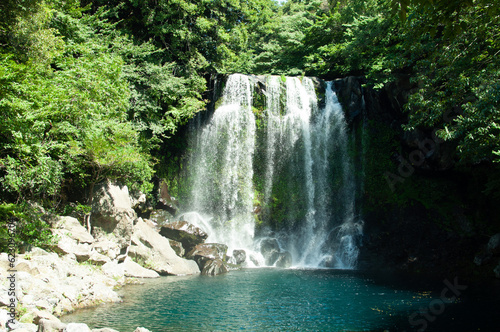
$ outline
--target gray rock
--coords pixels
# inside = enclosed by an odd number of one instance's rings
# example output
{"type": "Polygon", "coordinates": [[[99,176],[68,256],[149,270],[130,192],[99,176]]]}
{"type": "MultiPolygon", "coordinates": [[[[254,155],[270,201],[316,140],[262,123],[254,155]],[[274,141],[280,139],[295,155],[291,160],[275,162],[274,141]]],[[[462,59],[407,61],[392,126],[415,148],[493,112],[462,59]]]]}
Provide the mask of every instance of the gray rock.
{"type": "Polygon", "coordinates": [[[53,249],[56,252],[62,255],[70,254],[74,254],[79,262],[83,262],[89,259],[91,247],[86,243],[78,243],[78,241],[72,238],[67,235],[65,230],[57,229],[53,229],[52,232],[59,237],[59,241],[53,249]]]}
{"type": "Polygon", "coordinates": [[[198,244],[203,243],[208,236],[203,230],[191,224],[186,221],[177,221],[172,223],[167,224],[161,227],[160,234],[165,237],[176,241],[181,242],[186,251],[189,251],[198,244]]]}
{"type": "Polygon", "coordinates": [[[26,272],[32,275],[36,275],[40,274],[40,271],[39,270],[32,262],[23,260],[24,261],[19,261],[16,266],[16,271],[21,272],[19,271],[26,272]]]}
{"type": "MultiPolygon", "coordinates": [[[[6,294],[8,293],[7,288],[3,289],[4,288],[0,287],[0,307],[4,307],[3,306],[7,307],[10,303],[10,297],[6,294]]],[[[1,314],[1,309],[0,312],[1,314]]],[[[4,273],[3,275],[5,275],[4,273]]],[[[1,315],[0,317],[1,319],[1,315]]]]}
{"type": "Polygon", "coordinates": [[[31,257],[38,256],[44,256],[49,255],[49,252],[46,251],[40,248],[36,247],[35,247],[28,253],[31,257]]]}
{"type": "Polygon", "coordinates": [[[169,194],[168,181],[164,179],[161,179],[158,184],[158,201],[155,207],[155,208],[159,209],[163,209],[175,216],[177,212],[178,209],[176,205],[176,199],[169,194]]]}
{"type": "Polygon", "coordinates": [[[99,252],[93,251],[92,251],[88,260],[91,263],[95,265],[101,266],[111,261],[111,259],[107,256],[97,253],[99,252]]]}
{"type": "Polygon", "coordinates": [[[31,315],[33,319],[32,320],[33,323],[38,325],[41,319],[58,322],[60,322],[60,320],[49,312],[45,310],[39,310],[35,308],[36,309],[31,309],[29,312],[31,315]]]}
{"type": "Polygon", "coordinates": [[[38,332],[61,332],[65,329],[67,324],[65,324],[59,321],[50,320],[46,319],[41,319],[38,324],[38,332]]]}
{"type": "Polygon", "coordinates": [[[233,250],[232,256],[235,264],[239,265],[244,263],[246,260],[247,255],[245,250],[233,250]]]}
{"type": "Polygon", "coordinates": [[[67,216],[63,216],[58,219],[55,225],[55,229],[62,229],[66,235],[75,240],[79,243],[93,243],[95,240],[93,236],[88,232],[86,228],[81,225],[79,221],[75,218],[67,216]]]}
{"type": "Polygon", "coordinates": [[[152,269],[162,275],[186,275],[199,273],[200,271],[196,262],[179,257],[170,246],[168,239],[159,234],[142,220],[138,220],[134,227],[134,231],[131,242],[132,244],[129,251],[129,255],[134,258],[138,262],[144,262],[147,267],[152,269]]]}
{"type": "Polygon", "coordinates": [[[171,247],[179,257],[184,257],[185,255],[185,251],[182,245],[183,244],[177,241],[169,239],[169,243],[171,247]]]}
{"type": "Polygon", "coordinates": [[[136,196],[138,197],[131,196],[131,205],[133,209],[144,209],[145,205],[146,205],[147,199],[146,194],[145,194],[141,192],[136,196]]]}
{"type": "Polygon", "coordinates": [[[221,274],[229,272],[228,271],[228,269],[226,265],[222,260],[218,259],[207,259],[204,263],[203,268],[201,274],[204,275],[211,275],[213,276],[221,274]]]}
{"type": "Polygon", "coordinates": [[[66,332],[91,332],[90,328],[86,325],[88,324],[80,323],[70,323],[68,324],[67,324],[63,331],[66,332]]]}
{"type": "Polygon", "coordinates": [[[186,256],[187,258],[192,259],[197,263],[200,269],[202,274],[209,275],[217,275],[223,273],[225,273],[229,270],[224,262],[226,258],[226,253],[228,248],[225,244],[211,243],[203,243],[195,246],[186,256]]]}
{"type": "Polygon", "coordinates": [[[104,274],[110,277],[115,278],[119,278],[124,276],[125,275],[124,268],[123,264],[118,264],[118,262],[114,261],[104,264],[101,268],[104,274]]]}
{"type": "Polygon", "coordinates": [[[10,330],[10,331],[23,332],[37,332],[38,327],[34,324],[30,323],[20,323],[16,325],[15,328],[10,330]]]}
{"type": "Polygon", "coordinates": [[[117,243],[121,254],[129,246],[131,237],[133,230],[133,222],[137,217],[132,205],[127,186],[120,186],[108,182],[97,185],[94,194],[92,204],[92,212],[91,216],[92,232],[95,239],[106,238],[111,238],[117,243]]]}
{"type": "Polygon", "coordinates": [[[173,219],[173,217],[168,211],[160,209],[156,210],[153,210],[150,215],[149,219],[154,222],[161,227],[169,222],[169,220],[173,219]]]}
{"type": "MultiPolygon", "coordinates": [[[[263,257],[267,266],[274,266],[280,258],[281,258],[280,267],[285,267],[287,263],[288,257],[287,253],[281,251],[279,244],[276,238],[266,238],[261,240],[260,245],[260,250],[263,257]]],[[[290,260],[291,262],[291,257],[290,260]]]]}
{"type": "Polygon", "coordinates": [[[125,276],[139,278],[155,278],[159,277],[159,274],[153,270],[147,269],[143,267],[135,262],[129,257],[124,261],[123,266],[125,276]]]}
{"type": "Polygon", "coordinates": [[[108,257],[112,260],[116,259],[120,254],[121,250],[120,246],[115,242],[110,239],[102,238],[101,237],[98,241],[93,244],[92,243],[91,249],[100,254],[108,257]]]}
{"type": "Polygon", "coordinates": [[[188,259],[192,259],[196,260],[199,257],[204,257],[210,259],[218,259],[223,260],[225,259],[228,247],[224,244],[214,243],[202,243],[195,246],[186,256],[188,259]]]}

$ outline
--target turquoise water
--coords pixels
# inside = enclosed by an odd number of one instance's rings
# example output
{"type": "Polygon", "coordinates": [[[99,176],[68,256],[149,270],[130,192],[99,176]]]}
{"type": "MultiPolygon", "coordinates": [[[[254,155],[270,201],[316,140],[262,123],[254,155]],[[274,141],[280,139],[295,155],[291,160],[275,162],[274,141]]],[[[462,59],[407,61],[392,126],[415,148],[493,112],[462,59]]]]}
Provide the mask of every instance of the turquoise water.
{"type": "Polygon", "coordinates": [[[83,310],[71,315],[64,316],[62,320],[66,322],[85,322],[92,328],[110,327],[123,332],[132,331],[140,325],[154,331],[359,331],[397,331],[421,329],[423,316],[417,314],[431,303],[438,304],[434,311],[441,311],[437,320],[428,323],[425,327],[428,331],[446,331],[447,320],[458,323],[453,315],[462,316],[454,307],[460,308],[461,300],[449,301],[440,308],[439,293],[420,287],[420,290],[411,290],[405,287],[379,285],[372,277],[351,271],[330,270],[260,269],[246,269],[215,277],[199,276],[171,277],[149,280],[143,285],[126,286],[122,291],[124,303],[102,305],[95,308],[83,310]],[[414,324],[409,324],[409,316],[415,315],[414,324]]]}

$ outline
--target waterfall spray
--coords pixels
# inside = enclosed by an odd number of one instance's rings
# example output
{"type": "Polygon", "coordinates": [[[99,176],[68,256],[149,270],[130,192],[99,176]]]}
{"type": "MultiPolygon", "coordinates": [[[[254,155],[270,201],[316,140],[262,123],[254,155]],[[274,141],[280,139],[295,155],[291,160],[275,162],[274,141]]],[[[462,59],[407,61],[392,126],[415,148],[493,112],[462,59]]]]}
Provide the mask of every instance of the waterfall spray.
{"type": "MultiPolygon", "coordinates": [[[[306,77],[301,79],[288,76],[284,82],[280,77],[270,76],[265,83],[265,129],[261,131],[264,138],[257,137],[256,115],[252,112],[253,77],[235,74],[229,76],[223,93],[222,100],[209,122],[195,130],[191,145],[190,174],[192,181],[192,189],[188,206],[198,213],[183,215],[191,222],[209,232],[209,242],[219,242],[227,244],[230,249],[258,250],[262,240],[257,241],[257,249],[254,245],[255,218],[254,214],[255,166],[254,155],[258,146],[266,151],[259,152],[266,159],[261,171],[264,217],[269,223],[280,208],[288,226],[273,232],[272,246],[275,251],[285,251],[291,254],[293,265],[299,267],[319,267],[354,268],[358,256],[357,240],[362,230],[361,224],[355,221],[354,201],[356,188],[352,162],[348,152],[347,126],[342,110],[330,81],[325,88],[325,107],[319,108],[313,80],[306,77]],[[276,198],[277,193],[282,192],[289,187],[296,191],[288,193],[292,199],[276,198]],[[266,139],[262,144],[255,144],[259,140],[266,139]],[[278,200],[281,206],[274,206],[278,200]]],[[[262,264],[263,259],[253,259],[254,265],[262,264]]]]}

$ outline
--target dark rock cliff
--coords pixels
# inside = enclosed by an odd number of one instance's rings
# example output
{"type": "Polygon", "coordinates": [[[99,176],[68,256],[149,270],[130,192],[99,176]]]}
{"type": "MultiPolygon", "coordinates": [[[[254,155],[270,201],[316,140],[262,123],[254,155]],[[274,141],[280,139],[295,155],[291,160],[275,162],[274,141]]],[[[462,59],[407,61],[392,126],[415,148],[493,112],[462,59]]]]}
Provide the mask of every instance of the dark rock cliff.
{"type": "Polygon", "coordinates": [[[474,258],[479,255],[491,236],[500,231],[500,224],[498,220],[499,204],[488,190],[488,184],[495,177],[492,164],[468,165],[458,164],[455,142],[445,142],[435,136],[435,130],[428,128],[409,132],[401,129],[408,119],[403,107],[414,87],[405,76],[379,90],[364,87],[365,80],[360,77],[348,77],[335,81],[335,87],[353,135],[357,158],[356,171],[362,173],[363,185],[358,199],[362,202],[362,217],[365,222],[364,234],[358,265],[360,269],[405,271],[428,273],[437,276],[460,276],[464,278],[480,277],[493,278],[495,268],[499,263],[499,257],[490,257],[484,262],[474,264],[474,258]]]}

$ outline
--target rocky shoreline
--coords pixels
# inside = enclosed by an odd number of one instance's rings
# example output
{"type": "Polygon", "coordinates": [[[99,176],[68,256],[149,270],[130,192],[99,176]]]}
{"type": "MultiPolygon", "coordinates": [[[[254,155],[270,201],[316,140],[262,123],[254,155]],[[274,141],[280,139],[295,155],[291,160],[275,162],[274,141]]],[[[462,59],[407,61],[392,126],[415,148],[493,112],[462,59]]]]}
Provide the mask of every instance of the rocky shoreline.
{"type": "MultiPolygon", "coordinates": [[[[62,323],[58,317],[80,308],[89,307],[108,302],[120,302],[121,298],[115,290],[129,283],[141,283],[140,278],[156,278],[162,276],[189,275],[196,274],[217,275],[238,267],[239,260],[227,256],[227,245],[212,243],[204,243],[207,236],[202,230],[186,222],[171,223],[162,226],[150,220],[138,217],[133,206],[144,202],[144,198],[134,201],[129,195],[127,187],[109,183],[101,184],[95,191],[91,216],[91,232],[75,218],[68,216],[53,217],[51,221],[52,232],[57,238],[57,243],[48,251],[38,248],[32,248],[16,256],[14,268],[7,253],[0,253],[0,332],[7,331],[28,332],[69,331],[114,332],[112,329],[91,329],[84,323],[62,323]],[[10,314],[15,312],[15,322],[10,314]]],[[[146,332],[147,328],[139,327],[134,332],[146,332]]]]}

